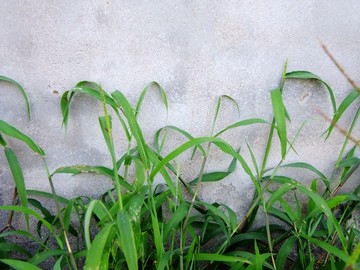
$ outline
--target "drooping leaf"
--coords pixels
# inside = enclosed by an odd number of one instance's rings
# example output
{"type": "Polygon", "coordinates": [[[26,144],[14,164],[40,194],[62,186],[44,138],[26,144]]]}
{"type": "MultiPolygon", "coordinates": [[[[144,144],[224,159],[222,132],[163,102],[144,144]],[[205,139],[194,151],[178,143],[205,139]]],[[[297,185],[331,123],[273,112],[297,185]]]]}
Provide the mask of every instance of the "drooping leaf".
{"type": "Polygon", "coordinates": [[[218,99],[214,117],[212,127],[212,132],[213,133],[215,129],[216,121],[218,117],[221,105],[223,99],[227,99],[228,100],[233,104],[235,105],[237,110],[238,114],[240,114],[240,109],[238,104],[231,96],[227,95],[221,95],[218,99]]]}
{"type": "MultiPolygon", "coordinates": [[[[204,182],[214,182],[219,181],[223,179],[235,171],[237,159],[235,158],[234,157],[227,170],[228,171],[221,171],[206,173],[203,174],[202,177],[201,181],[204,182]]],[[[197,183],[198,179],[199,178],[196,178],[188,183],[191,185],[197,183]]]]}
{"type": "Polygon", "coordinates": [[[19,83],[12,79],[8,77],[0,75],[0,81],[4,81],[12,84],[19,90],[24,98],[26,105],[28,115],[29,121],[31,117],[31,111],[28,97],[24,89],[19,83]]]}
{"type": "Polygon", "coordinates": [[[246,126],[254,124],[269,124],[268,122],[262,119],[258,118],[252,118],[248,119],[242,120],[233,124],[228,126],[220,131],[213,136],[216,137],[217,137],[223,133],[231,129],[238,128],[236,127],[246,126]]]}
{"type": "Polygon", "coordinates": [[[339,107],[333,117],[331,124],[328,129],[328,133],[326,137],[327,138],[329,137],[333,129],[343,114],[347,109],[360,95],[360,94],[358,91],[354,90],[348,94],[339,106],[339,107]]]}
{"type": "MultiPolygon", "coordinates": [[[[158,151],[160,150],[160,146],[159,141],[160,133],[164,130],[170,129],[175,131],[186,137],[186,138],[190,140],[195,138],[190,134],[184,130],[179,128],[175,126],[166,126],[156,131],[154,139],[155,147],[158,151]]],[[[197,145],[196,148],[199,148],[203,155],[205,155],[205,151],[203,147],[201,145],[197,145]]]]}
{"type": "Polygon", "coordinates": [[[21,132],[13,126],[1,120],[0,121],[0,132],[1,132],[11,137],[18,139],[22,141],[31,149],[36,153],[44,157],[45,153],[41,148],[41,147],[36,144],[31,138],[21,132]]]}
{"type": "MultiPolygon", "coordinates": [[[[112,169],[103,166],[99,166],[79,165],[74,165],[72,166],[66,166],[57,168],[52,174],[53,175],[63,173],[72,174],[74,175],[84,173],[94,173],[98,174],[114,179],[114,174],[112,169]]],[[[121,185],[125,187],[126,189],[131,190],[133,189],[132,185],[125,181],[123,177],[120,175],[118,175],[119,180],[121,185]]]]}
{"type": "Polygon", "coordinates": [[[145,86],[140,95],[137,102],[135,110],[135,117],[137,117],[140,111],[141,106],[147,93],[152,86],[155,86],[159,91],[161,95],[162,101],[167,111],[168,111],[168,103],[166,93],[162,86],[157,82],[155,81],[153,81],[151,82],[145,86]]]}
{"type": "Polygon", "coordinates": [[[306,71],[294,71],[286,73],[285,78],[288,79],[312,79],[317,80],[322,83],[323,83],[327,90],[329,94],[331,101],[333,109],[334,115],[335,113],[337,108],[336,104],[335,97],[334,93],[330,86],[325,82],[318,76],[310,72],[306,71]]]}

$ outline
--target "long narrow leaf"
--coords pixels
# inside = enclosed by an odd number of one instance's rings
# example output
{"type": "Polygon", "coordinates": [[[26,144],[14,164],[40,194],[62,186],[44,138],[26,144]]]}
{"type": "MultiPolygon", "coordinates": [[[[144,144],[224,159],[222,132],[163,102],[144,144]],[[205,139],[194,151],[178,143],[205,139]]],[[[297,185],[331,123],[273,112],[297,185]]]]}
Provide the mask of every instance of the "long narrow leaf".
{"type": "Polygon", "coordinates": [[[206,142],[211,142],[215,144],[218,148],[224,152],[233,156],[239,161],[243,168],[246,173],[250,176],[257,188],[260,188],[255,177],[251,171],[248,165],[241,155],[228,144],[224,141],[218,138],[210,137],[201,137],[189,141],[183,144],[174,150],[161,160],[161,161],[153,170],[150,175],[150,179],[153,179],[156,174],[170,161],[190,148],[196,145],[199,145],[206,142]]]}
{"type": "Polygon", "coordinates": [[[36,153],[44,157],[45,153],[41,148],[41,147],[36,144],[31,138],[21,132],[13,126],[1,120],[0,121],[0,132],[1,132],[7,135],[20,140],[27,144],[29,148],[33,150],[36,153]]]}
{"type": "Polygon", "coordinates": [[[290,254],[290,252],[294,250],[295,243],[297,239],[295,238],[297,237],[293,236],[289,238],[282,244],[282,245],[276,257],[276,263],[277,269],[283,269],[289,254],[290,254]]]}
{"type": "Polygon", "coordinates": [[[324,84],[329,94],[331,101],[333,109],[334,115],[335,113],[337,108],[336,104],[335,97],[334,93],[330,86],[325,82],[318,76],[310,72],[306,71],[294,71],[286,73],[285,79],[312,79],[317,80],[324,84]]]}
{"type": "Polygon", "coordinates": [[[89,270],[97,269],[101,269],[103,255],[106,248],[106,245],[112,241],[113,240],[113,236],[115,231],[113,223],[109,223],[97,234],[88,251],[86,258],[85,266],[84,269],[89,270]]]}
{"type": "Polygon", "coordinates": [[[337,122],[338,122],[342,115],[346,110],[360,95],[360,94],[358,91],[354,90],[348,94],[339,106],[339,107],[334,115],[330,126],[328,130],[328,133],[326,138],[328,138],[330,135],[337,122]]]}
{"type": "Polygon", "coordinates": [[[233,256],[222,255],[218,254],[208,253],[198,253],[194,255],[194,259],[198,261],[210,261],[229,262],[237,262],[246,263],[250,265],[253,265],[253,262],[247,259],[241,257],[233,256]]]}
{"type": "Polygon", "coordinates": [[[31,111],[28,97],[25,91],[21,85],[19,83],[12,79],[8,77],[0,75],[0,81],[5,81],[12,84],[17,87],[17,88],[21,93],[23,96],[25,101],[28,114],[28,117],[30,121],[31,115],[31,111]]]}
{"type": "Polygon", "coordinates": [[[27,207],[18,206],[14,205],[6,205],[4,206],[0,205],[0,210],[11,211],[13,211],[23,213],[25,214],[34,216],[37,219],[49,230],[57,241],[58,245],[59,243],[60,248],[64,248],[63,242],[60,239],[57,235],[53,226],[47,221],[37,212],[27,207]]]}
{"type": "Polygon", "coordinates": [[[136,105],[135,112],[135,116],[137,117],[140,111],[141,106],[147,93],[152,86],[156,86],[156,89],[158,89],[161,95],[162,101],[167,111],[168,111],[168,103],[166,93],[162,86],[157,82],[155,81],[153,81],[151,82],[145,86],[140,95],[138,101],[136,105]]]}
{"type": "Polygon", "coordinates": [[[17,270],[42,270],[42,269],[30,263],[23,261],[11,259],[1,259],[0,261],[8,265],[17,270]]]}
{"type": "MultiPolygon", "coordinates": [[[[204,182],[214,182],[219,181],[223,179],[235,171],[237,159],[235,158],[234,157],[227,170],[228,171],[221,171],[206,173],[202,175],[202,177],[201,181],[204,182]]],[[[188,183],[191,184],[189,185],[197,183],[198,179],[199,178],[196,178],[188,183]]]]}
{"type": "MultiPolygon", "coordinates": [[[[19,198],[22,206],[27,207],[28,206],[26,189],[25,182],[22,170],[17,158],[14,152],[11,148],[5,148],[5,154],[14,180],[19,198]]],[[[28,216],[29,215],[25,214],[25,218],[27,226],[29,226],[29,221],[28,216]]]]}
{"type": "Polygon", "coordinates": [[[128,213],[124,211],[120,211],[117,216],[118,228],[120,236],[120,242],[121,248],[125,256],[127,264],[129,270],[136,270],[138,269],[136,244],[134,234],[129,215],[128,213]]]}
{"type": "Polygon", "coordinates": [[[187,214],[188,208],[189,210],[189,205],[185,202],[184,202],[180,204],[180,205],[173,214],[169,221],[166,224],[164,228],[164,232],[163,235],[166,240],[169,235],[169,233],[177,227],[181,221],[183,221],[187,214]]]}
{"type": "MultiPolygon", "coordinates": [[[[103,166],[99,166],[79,165],[74,165],[72,166],[66,166],[57,168],[52,174],[53,175],[62,173],[66,173],[75,175],[83,173],[94,173],[98,174],[114,179],[114,173],[112,169],[103,166]]],[[[122,176],[118,175],[119,179],[121,185],[125,187],[126,189],[131,190],[133,189],[132,185],[126,182],[122,176]]]]}
{"type": "Polygon", "coordinates": [[[217,137],[223,133],[231,129],[238,128],[236,127],[246,126],[254,124],[269,124],[268,122],[262,119],[258,118],[252,118],[248,119],[242,120],[233,124],[228,126],[220,131],[213,136],[216,137],[217,137]]]}
{"type": "Polygon", "coordinates": [[[337,248],[337,247],[325,242],[309,236],[303,233],[302,236],[303,237],[310,241],[312,243],[320,247],[329,253],[339,258],[345,262],[349,262],[347,261],[351,258],[350,257],[348,254],[341,250],[337,248]]]}
{"type": "Polygon", "coordinates": [[[271,97],[274,114],[274,116],[276,123],[278,133],[281,145],[281,155],[284,160],[287,150],[287,140],[286,123],[285,108],[283,102],[282,95],[280,89],[274,89],[276,90],[271,91],[271,97]]]}
{"type": "Polygon", "coordinates": [[[146,150],[146,144],[142,133],[133,110],[129,103],[125,97],[122,93],[118,91],[113,91],[112,96],[120,107],[122,107],[124,113],[129,125],[131,131],[137,143],[137,146],[138,152],[146,168],[149,168],[150,164],[149,163],[147,154],[145,148],[146,150]]]}

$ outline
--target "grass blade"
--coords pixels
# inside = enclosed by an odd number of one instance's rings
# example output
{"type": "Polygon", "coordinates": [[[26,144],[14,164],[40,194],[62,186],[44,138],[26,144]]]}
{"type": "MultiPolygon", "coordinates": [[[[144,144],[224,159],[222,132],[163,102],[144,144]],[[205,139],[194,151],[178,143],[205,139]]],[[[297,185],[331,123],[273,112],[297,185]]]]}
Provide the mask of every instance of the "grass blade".
{"type": "Polygon", "coordinates": [[[281,146],[281,153],[282,159],[284,159],[287,151],[286,124],[285,108],[283,102],[282,95],[280,89],[276,89],[272,91],[271,92],[271,97],[274,114],[274,116],[276,123],[278,134],[280,140],[281,146]]]}
{"type": "Polygon", "coordinates": [[[215,129],[215,126],[217,118],[219,114],[220,106],[221,108],[221,103],[223,99],[227,99],[233,103],[236,106],[238,114],[240,114],[240,109],[238,104],[233,98],[228,95],[221,95],[218,99],[217,105],[216,107],[215,114],[212,125],[212,130],[211,134],[212,136],[215,129]]]}
{"type": "Polygon", "coordinates": [[[86,258],[85,266],[84,269],[89,270],[97,269],[101,269],[103,253],[104,253],[107,245],[108,244],[113,240],[113,237],[115,233],[114,225],[113,223],[109,223],[97,234],[88,251],[86,258]]]}
{"type": "Polygon", "coordinates": [[[137,253],[134,234],[129,215],[128,213],[124,211],[120,211],[117,216],[118,228],[118,229],[120,236],[120,242],[121,248],[125,256],[127,264],[129,270],[137,270],[138,268],[137,257],[137,253]]]}
{"type": "Polygon", "coordinates": [[[93,213],[100,219],[100,221],[106,217],[109,217],[109,221],[113,221],[112,216],[102,202],[97,200],[92,200],[89,204],[86,211],[84,222],[85,243],[88,250],[91,246],[90,233],[90,228],[91,228],[90,224],[93,213]]]}
{"type": "Polygon", "coordinates": [[[4,139],[1,134],[0,132],[0,145],[4,147],[8,146],[7,145],[6,141],[4,139]]]}
{"type": "Polygon", "coordinates": [[[236,158],[240,163],[245,172],[250,176],[258,190],[260,188],[255,177],[251,171],[248,165],[242,156],[233,149],[229,144],[222,140],[218,138],[210,137],[199,137],[201,138],[196,138],[189,141],[183,144],[174,150],[161,160],[157,166],[153,169],[150,175],[150,179],[153,179],[156,174],[169,162],[184,152],[188,149],[196,145],[199,145],[206,142],[210,142],[214,143],[217,147],[225,153],[229,154],[236,158]]]}
{"type": "Polygon", "coordinates": [[[135,117],[137,117],[140,111],[141,106],[148,91],[152,86],[156,86],[156,87],[159,91],[161,95],[162,101],[165,107],[167,112],[168,112],[168,103],[166,93],[162,86],[157,82],[155,81],[153,81],[151,82],[145,86],[140,95],[137,102],[135,110],[135,117]]]}
{"type": "MultiPolygon", "coordinates": [[[[23,174],[21,167],[15,154],[11,148],[5,148],[5,154],[14,180],[19,198],[22,206],[27,208],[28,204],[27,199],[27,195],[24,177],[23,174]]],[[[25,214],[25,218],[28,229],[29,227],[29,219],[27,214],[25,214]]]]}
{"type": "Polygon", "coordinates": [[[66,250],[54,249],[52,250],[47,250],[43,252],[36,253],[28,262],[34,265],[37,265],[43,262],[52,257],[68,254],[66,250]]]}
{"type": "Polygon", "coordinates": [[[294,71],[286,73],[285,78],[288,79],[312,79],[317,80],[324,84],[329,94],[331,101],[333,109],[334,114],[335,114],[337,106],[336,105],[335,96],[333,91],[329,85],[325,82],[318,76],[310,72],[306,71],[294,71]]]}
{"type": "Polygon", "coordinates": [[[12,79],[8,77],[0,75],[0,81],[4,81],[13,84],[15,86],[16,86],[23,96],[26,104],[28,116],[29,120],[30,120],[31,116],[31,111],[28,97],[25,91],[21,85],[19,83],[12,79]]]}
{"type": "Polygon", "coordinates": [[[312,243],[320,247],[329,253],[337,257],[345,262],[348,262],[350,258],[350,256],[343,251],[337,248],[337,247],[323,241],[321,241],[312,237],[311,237],[304,233],[302,233],[301,236],[305,238],[311,242],[312,243]]]}
{"type": "MultiPolygon", "coordinates": [[[[201,183],[202,182],[214,182],[219,181],[223,179],[235,171],[237,159],[235,158],[233,158],[233,159],[229,166],[227,171],[222,171],[206,173],[202,175],[201,183]]],[[[191,185],[197,183],[198,179],[199,178],[196,178],[188,183],[191,185]]]]}
{"type": "Polygon", "coordinates": [[[238,127],[250,125],[255,124],[269,124],[268,122],[262,119],[258,118],[249,118],[251,119],[242,120],[233,124],[228,126],[214,135],[214,137],[217,137],[223,133],[231,129],[237,128],[238,127]]]}
{"type": "Polygon", "coordinates": [[[123,112],[128,122],[131,131],[133,136],[134,136],[137,143],[137,149],[140,156],[146,168],[149,168],[150,166],[146,150],[146,144],[136,118],[133,110],[129,103],[125,97],[121,92],[117,91],[116,91],[111,94],[119,106],[123,108],[123,112]]]}
{"type": "Polygon", "coordinates": [[[0,210],[11,211],[19,212],[22,213],[33,216],[43,224],[52,234],[56,240],[60,247],[60,248],[64,248],[63,243],[57,235],[57,234],[55,231],[53,226],[43,218],[41,216],[39,213],[27,207],[18,206],[12,205],[6,205],[4,206],[0,205],[0,210]]]}
{"type": "Polygon", "coordinates": [[[338,122],[342,115],[346,110],[360,95],[360,93],[355,90],[354,90],[348,94],[339,106],[339,107],[334,115],[330,126],[328,129],[328,133],[326,137],[326,140],[330,135],[331,133],[337,122],[338,122]]]}
{"type": "MultiPolygon", "coordinates": [[[[85,94],[96,99],[100,101],[102,101],[102,95],[100,91],[100,86],[93,82],[83,81],[78,83],[75,87],[68,91],[64,92],[61,98],[61,109],[63,117],[63,124],[66,128],[68,123],[69,115],[69,111],[71,102],[76,94],[81,93],[85,94]]],[[[117,105],[115,101],[107,94],[105,94],[105,100],[106,104],[110,105],[116,112],[117,110],[117,105]]]]}
{"type": "MultiPolygon", "coordinates": [[[[158,151],[158,153],[160,149],[159,145],[159,139],[161,131],[165,130],[166,129],[171,129],[175,131],[176,131],[184,136],[190,140],[195,138],[190,134],[184,130],[179,128],[175,126],[166,126],[158,130],[155,134],[154,142],[155,146],[155,147],[158,151]]],[[[200,145],[197,146],[197,149],[198,147],[204,156],[205,156],[205,152],[204,148],[200,145]]]]}
{"type": "Polygon", "coordinates": [[[293,252],[296,241],[296,237],[294,236],[289,237],[291,238],[286,239],[286,241],[282,244],[280,249],[276,257],[276,268],[279,269],[283,269],[285,265],[286,260],[288,257],[292,250],[293,252]]]}
{"type": "Polygon", "coordinates": [[[194,254],[194,259],[198,261],[210,261],[229,262],[237,262],[246,263],[250,265],[253,265],[253,262],[247,259],[241,257],[233,256],[222,255],[218,254],[208,253],[196,253],[198,254],[194,254]]]}
{"type": "MultiPolygon", "coordinates": [[[[56,174],[62,173],[66,173],[75,175],[83,173],[94,173],[108,177],[114,180],[114,173],[112,169],[106,167],[100,166],[79,165],[75,165],[71,166],[66,166],[58,168],[52,173],[52,176],[56,174]]],[[[133,190],[133,189],[132,185],[127,182],[126,183],[124,179],[122,176],[118,175],[119,181],[122,186],[129,190],[133,190]]]]}
{"type": "Polygon", "coordinates": [[[164,234],[163,232],[164,239],[167,239],[169,235],[170,232],[177,227],[180,222],[183,221],[187,214],[188,208],[189,210],[189,206],[185,201],[180,204],[180,205],[173,214],[169,221],[168,221],[164,227],[164,234]]]}
{"type": "Polygon", "coordinates": [[[7,135],[20,140],[22,141],[31,149],[36,153],[44,157],[45,153],[41,148],[41,147],[36,144],[31,138],[21,132],[13,126],[1,120],[0,121],[0,132],[1,132],[7,135]]]}
{"type": "Polygon", "coordinates": [[[17,270],[42,270],[42,269],[30,263],[18,260],[8,259],[1,259],[0,261],[8,265],[17,270]]]}

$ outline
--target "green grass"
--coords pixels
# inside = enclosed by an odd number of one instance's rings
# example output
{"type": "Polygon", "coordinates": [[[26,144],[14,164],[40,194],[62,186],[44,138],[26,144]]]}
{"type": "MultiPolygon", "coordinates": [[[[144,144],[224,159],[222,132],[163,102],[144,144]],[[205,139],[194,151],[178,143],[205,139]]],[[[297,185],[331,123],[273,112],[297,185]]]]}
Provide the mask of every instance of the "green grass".
{"type": "MultiPolygon", "coordinates": [[[[269,93],[273,110],[273,118],[271,122],[258,118],[242,119],[220,130],[216,129],[223,98],[227,99],[239,109],[237,102],[229,96],[220,96],[216,105],[210,135],[203,137],[193,137],[190,133],[175,126],[165,126],[154,134],[154,142],[147,142],[138,122],[138,115],[149,91],[158,90],[161,98],[159,104],[168,110],[169,106],[165,90],[156,82],[152,82],[143,89],[135,106],[131,105],[125,96],[119,91],[108,92],[94,82],[82,81],[63,94],[60,103],[65,129],[70,120],[72,102],[79,93],[98,100],[103,107],[103,115],[99,116],[99,126],[112,161],[110,168],[102,165],[72,165],[60,167],[51,173],[47,168],[44,150],[32,139],[4,120],[0,120],[0,144],[3,149],[16,186],[20,205],[0,206],[0,210],[24,214],[27,225],[31,221],[37,224],[36,233],[29,229],[16,230],[16,225],[8,224],[0,234],[0,264],[5,270],[7,266],[17,269],[41,269],[43,263],[53,262],[54,269],[274,269],[311,269],[315,267],[325,269],[356,269],[359,264],[359,230],[348,221],[359,204],[360,185],[351,193],[340,193],[342,188],[359,167],[360,160],[356,153],[357,143],[353,141],[352,133],[358,121],[359,110],[354,114],[352,122],[346,133],[341,151],[333,158],[337,160],[332,174],[328,176],[310,164],[301,161],[290,163],[285,162],[288,153],[294,150],[293,146],[297,136],[290,138],[287,132],[290,116],[283,101],[284,86],[289,79],[319,80],[328,91],[333,111],[327,132],[329,138],[345,111],[359,99],[359,90],[353,89],[337,107],[335,94],[328,84],[316,75],[306,71],[287,72],[285,65],[280,85],[269,93]],[[202,186],[210,182],[221,181],[233,173],[238,164],[252,182],[256,191],[245,215],[241,220],[229,206],[215,202],[205,202],[199,198],[202,186]],[[89,174],[103,175],[113,181],[113,187],[97,198],[78,197],[70,199],[58,196],[51,180],[56,174],[89,174]],[[10,144],[13,139],[20,140],[35,153],[42,156],[51,189],[50,193],[26,189],[22,169],[10,144]],[[263,159],[257,160],[253,152],[253,146],[248,144],[241,151],[219,137],[230,130],[248,126],[255,128],[262,124],[269,129],[263,159]],[[181,173],[182,169],[174,160],[190,149],[202,156],[198,176],[194,179],[186,179],[181,173]],[[216,168],[206,171],[210,151],[214,146],[231,159],[227,170],[221,171],[216,168]],[[162,156],[162,150],[168,139],[168,130],[179,132],[187,141],[162,156]],[[125,134],[127,150],[118,157],[115,150],[117,143],[113,136],[113,125],[119,125],[125,134]],[[302,179],[294,179],[291,175],[291,169],[301,169],[313,173],[313,180],[311,186],[304,185],[302,179]],[[281,148],[278,154],[278,164],[274,169],[268,166],[269,156],[274,140],[279,140],[281,148]],[[38,247],[34,250],[27,250],[19,244],[12,243],[12,237],[26,237],[38,247]],[[55,213],[41,203],[41,198],[54,200],[56,207],[55,213]],[[256,229],[251,226],[258,215],[264,215],[264,225],[256,229]],[[23,254],[24,260],[16,257],[13,250],[23,254]],[[279,168],[288,168],[287,174],[279,174],[279,168]],[[245,159],[244,151],[248,151],[251,160],[245,159]],[[162,178],[162,182],[156,185],[154,180],[162,178]]],[[[29,113],[30,107],[25,90],[12,79],[0,75],[0,80],[11,83],[23,94],[29,113]]]]}

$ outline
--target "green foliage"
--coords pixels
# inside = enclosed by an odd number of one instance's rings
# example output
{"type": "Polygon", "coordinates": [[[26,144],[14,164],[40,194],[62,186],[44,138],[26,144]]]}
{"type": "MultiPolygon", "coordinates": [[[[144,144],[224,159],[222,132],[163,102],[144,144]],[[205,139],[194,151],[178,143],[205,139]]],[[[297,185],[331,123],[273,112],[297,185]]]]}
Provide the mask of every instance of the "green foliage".
{"type": "MultiPolygon", "coordinates": [[[[9,146],[7,137],[21,140],[33,151],[43,157],[45,153],[31,138],[4,121],[0,119],[0,143],[3,148],[18,191],[21,206],[0,206],[1,211],[13,211],[24,214],[27,221],[34,221],[37,225],[36,233],[31,230],[13,230],[0,232],[0,265],[20,269],[41,269],[41,264],[52,262],[55,269],[175,269],[310,269],[316,267],[326,269],[356,269],[359,264],[359,231],[349,221],[360,200],[360,184],[351,194],[338,193],[360,165],[360,160],[356,153],[357,143],[345,154],[353,129],[358,121],[359,109],[355,114],[336,162],[333,174],[329,177],[310,164],[302,162],[285,163],[288,153],[293,150],[294,138],[290,139],[287,134],[288,114],[283,99],[284,84],[291,79],[319,80],[328,91],[334,113],[327,132],[329,136],[346,110],[359,98],[358,91],[351,92],[337,108],[334,94],[330,86],[316,75],[306,71],[287,72],[285,65],[280,86],[270,92],[274,117],[271,122],[258,118],[242,119],[218,131],[216,125],[223,100],[227,99],[239,110],[237,102],[229,96],[220,96],[216,106],[210,135],[197,138],[175,126],[166,126],[155,133],[154,150],[146,140],[137,119],[146,96],[152,88],[159,91],[163,107],[168,110],[166,91],[156,82],[152,82],[143,89],[134,109],[122,92],[116,91],[109,94],[99,85],[93,82],[83,81],[62,95],[61,104],[63,124],[66,128],[70,119],[71,105],[77,94],[84,94],[102,103],[104,115],[99,117],[99,124],[112,161],[112,167],[83,165],[73,165],[61,167],[48,174],[51,193],[26,189],[21,167],[14,152],[9,146]],[[222,180],[234,172],[238,162],[255,187],[253,199],[245,216],[240,221],[231,207],[215,202],[206,202],[199,198],[202,185],[222,180]],[[58,174],[70,174],[75,175],[88,173],[103,175],[113,181],[114,187],[96,199],[81,197],[70,199],[57,196],[51,180],[58,174]],[[222,139],[220,135],[230,130],[251,125],[266,125],[270,130],[263,159],[257,160],[251,145],[246,146],[252,160],[247,161],[241,152],[222,139]],[[193,156],[197,149],[202,159],[196,179],[185,179],[174,159],[193,148],[193,156]],[[215,169],[205,171],[212,146],[217,148],[232,159],[226,171],[215,169]],[[127,141],[127,151],[118,157],[112,131],[115,124],[121,125],[127,141]],[[177,132],[185,137],[187,141],[162,156],[162,149],[168,141],[167,132],[177,132]],[[268,168],[268,159],[276,132],[280,141],[279,164],[274,168],[268,168]],[[302,184],[302,179],[294,179],[291,174],[292,168],[313,173],[314,179],[310,187],[302,184]],[[13,236],[24,237],[37,244],[38,248],[30,251],[9,242],[13,236]],[[56,214],[41,203],[41,198],[53,199],[56,204],[56,214]],[[252,227],[255,217],[260,214],[261,209],[265,217],[263,226],[256,229],[252,227]],[[23,254],[26,259],[18,259],[12,254],[13,249],[23,254]],[[286,176],[279,173],[279,168],[288,168],[286,176]],[[300,201],[300,196],[307,198],[305,207],[300,201]],[[270,215],[275,219],[274,225],[270,221],[270,215]]],[[[17,83],[13,83],[21,90],[28,104],[24,90],[17,83]]]]}

